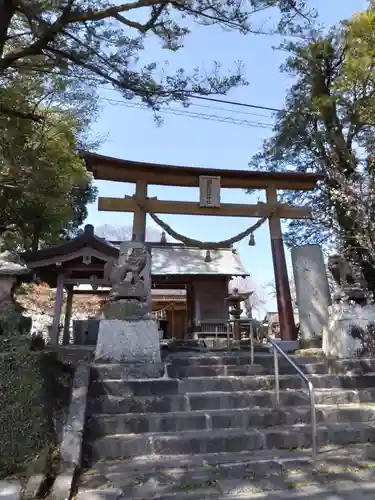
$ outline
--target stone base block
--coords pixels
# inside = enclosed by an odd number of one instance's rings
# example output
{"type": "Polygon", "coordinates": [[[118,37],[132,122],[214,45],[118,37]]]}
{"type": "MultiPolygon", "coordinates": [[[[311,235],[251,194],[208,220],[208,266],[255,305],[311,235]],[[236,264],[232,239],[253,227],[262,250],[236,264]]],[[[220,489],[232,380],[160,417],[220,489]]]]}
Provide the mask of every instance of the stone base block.
{"type": "Polygon", "coordinates": [[[127,300],[122,300],[110,302],[107,302],[104,308],[104,317],[107,319],[116,319],[124,321],[129,320],[134,321],[144,319],[150,319],[151,315],[151,305],[147,302],[143,303],[137,300],[133,299],[125,299],[127,300]]]}
{"type": "Polygon", "coordinates": [[[104,320],[100,321],[98,339],[95,354],[95,361],[98,363],[123,363],[128,366],[130,373],[134,367],[138,377],[142,377],[142,371],[145,377],[156,376],[160,376],[161,366],[161,361],[159,337],[157,322],[153,320],[149,320],[127,321],[114,319],[115,320],[104,320]]]}
{"type": "Polygon", "coordinates": [[[362,306],[350,303],[333,304],[330,308],[330,318],[328,326],[323,333],[323,342],[322,347],[326,356],[330,358],[340,358],[342,359],[360,357],[372,357],[373,353],[371,347],[375,340],[375,305],[370,305],[362,306]]]}
{"type": "Polygon", "coordinates": [[[308,339],[301,339],[299,342],[299,348],[300,350],[307,349],[321,349],[322,347],[322,337],[314,337],[316,338],[308,339]]]}
{"type": "MultiPolygon", "coordinates": [[[[274,342],[286,353],[292,353],[300,349],[299,341],[297,340],[275,340],[274,342]]],[[[273,348],[271,344],[269,343],[267,344],[271,352],[273,352],[273,348]]]]}

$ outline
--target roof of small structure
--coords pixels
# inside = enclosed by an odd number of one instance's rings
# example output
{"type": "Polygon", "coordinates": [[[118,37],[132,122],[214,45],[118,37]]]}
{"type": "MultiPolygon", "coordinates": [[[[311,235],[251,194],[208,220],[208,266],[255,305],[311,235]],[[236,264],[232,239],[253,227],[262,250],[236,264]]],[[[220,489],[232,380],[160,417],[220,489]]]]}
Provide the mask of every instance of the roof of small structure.
{"type": "Polygon", "coordinates": [[[128,160],[105,156],[81,150],[80,155],[84,159],[87,169],[93,173],[95,179],[125,182],[135,182],[141,178],[145,178],[150,184],[184,186],[199,186],[199,177],[205,175],[221,177],[221,186],[228,188],[253,188],[265,189],[271,184],[280,189],[313,189],[318,181],[324,179],[325,175],[317,173],[287,172],[265,172],[245,170],[223,169],[179,166],[141,162],[128,160]]]}
{"type": "Polygon", "coordinates": [[[152,260],[151,258],[152,275],[215,275],[240,276],[249,274],[244,267],[237,253],[230,248],[220,249],[207,251],[203,249],[183,246],[174,246],[152,246],[151,250],[152,260]]]}
{"type": "Polygon", "coordinates": [[[118,258],[118,249],[109,244],[106,240],[95,235],[93,225],[86,225],[82,234],[73,239],[54,246],[32,252],[26,252],[22,254],[22,258],[26,263],[36,261],[40,261],[51,258],[65,256],[81,248],[88,247],[93,249],[109,257],[118,258]]]}
{"type": "MultiPolygon", "coordinates": [[[[185,275],[213,275],[236,276],[248,276],[249,274],[242,264],[239,256],[234,249],[230,248],[217,249],[208,251],[194,247],[189,247],[179,244],[164,243],[164,244],[146,243],[151,250],[151,275],[156,276],[185,275]]],[[[109,242],[102,238],[95,236],[93,226],[85,226],[83,234],[74,239],[56,246],[34,252],[27,252],[22,255],[23,260],[34,270],[46,266],[52,266],[63,261],[68,262],[70,253],[76,259],[84,249],[94,249],[106,259],[118,258],[120,244],[109,242]]]]}

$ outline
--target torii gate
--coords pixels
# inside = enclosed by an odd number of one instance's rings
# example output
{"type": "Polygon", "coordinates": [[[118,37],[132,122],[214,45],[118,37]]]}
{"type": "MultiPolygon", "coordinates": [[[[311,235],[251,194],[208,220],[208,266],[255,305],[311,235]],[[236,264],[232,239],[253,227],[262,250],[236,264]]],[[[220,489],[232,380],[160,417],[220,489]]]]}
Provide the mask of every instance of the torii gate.
{"type": "Polygon", "coordinates": [[[205,215],[240,217],[269,217],[269,223],[281,336],[283,340],[296,340],[297,336],[286,263],[280,219],[299,219],[311,217],[311,209],[278,203],[277,198],[277,190],[313,190],[319,180],[325,179],[323,174],[287,172],[282,173],[270,172],[258,172],[242,170],[228,170],[164,165],[124,160],[81,151],[81,156],[85,161],[87,169],[92,172],[95,179],[101,180],[136,183],[135,193],[134,197],[116,198],[99,197],[99,210],[106,211],[134,212],[133,227],[133,238],[137,241],[145,241],[147,213],[164,214],[205,215]],[[201,203],[181,201],[169,201],[147,198],[147,188],[148,184],[155,185],[193,187],[201,187],[201,203]],[[267,203],[255,204],[220,204],[220,188],[259,189],[265,190],[267,203]],[[202,203],[202,188],[209,189],[210,193],[206,192],[202,203]]]}

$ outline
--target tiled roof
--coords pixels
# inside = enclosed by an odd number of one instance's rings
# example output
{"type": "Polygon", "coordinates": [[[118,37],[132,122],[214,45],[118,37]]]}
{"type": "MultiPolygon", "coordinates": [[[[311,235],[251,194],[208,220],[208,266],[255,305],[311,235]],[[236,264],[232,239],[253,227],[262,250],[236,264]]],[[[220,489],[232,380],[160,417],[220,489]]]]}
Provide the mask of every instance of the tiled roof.
{"type": "MultiPolygon", "coordinates": [[[[177,244],[158,245],[153,243],[151,245],[151,275],[216,275],[239,276],[249,276],[249,274],[243,265],[238,254],[232,248],[227,248],[209,251],[210,259],[207,259],[207,250],[194,247],[188,247],[183,245],[177,244]]],[[[120,245],[117,243],[113,244],[118,249],[120,245]]]]}
{"type": "Polygon", "coordinates": [[[164,247],[161,246],[157,247],[152,247],[152,275],[182,275],[186,274],[201,275],[212,275],[245,276],[249,274],[244,267],[238,255],[230,249],[210,250],[210,259],[206,259],[207,251],[202,249],[182,246],[175,246],[164,247]]]}

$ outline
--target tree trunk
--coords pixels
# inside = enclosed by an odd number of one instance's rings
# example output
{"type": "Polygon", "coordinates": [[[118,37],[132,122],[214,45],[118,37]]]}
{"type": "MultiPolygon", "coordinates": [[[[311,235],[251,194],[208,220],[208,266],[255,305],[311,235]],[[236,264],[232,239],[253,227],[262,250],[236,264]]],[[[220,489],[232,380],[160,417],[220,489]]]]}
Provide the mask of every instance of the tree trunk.
{"type": "Polygon", "coordinates": [[[4,48],[7,39],[9,27],[11,20],[15,12],[16,8],[15,1],[13,0],[2,0],[0,3],[0,58],[3,56],[4,48]]]}

